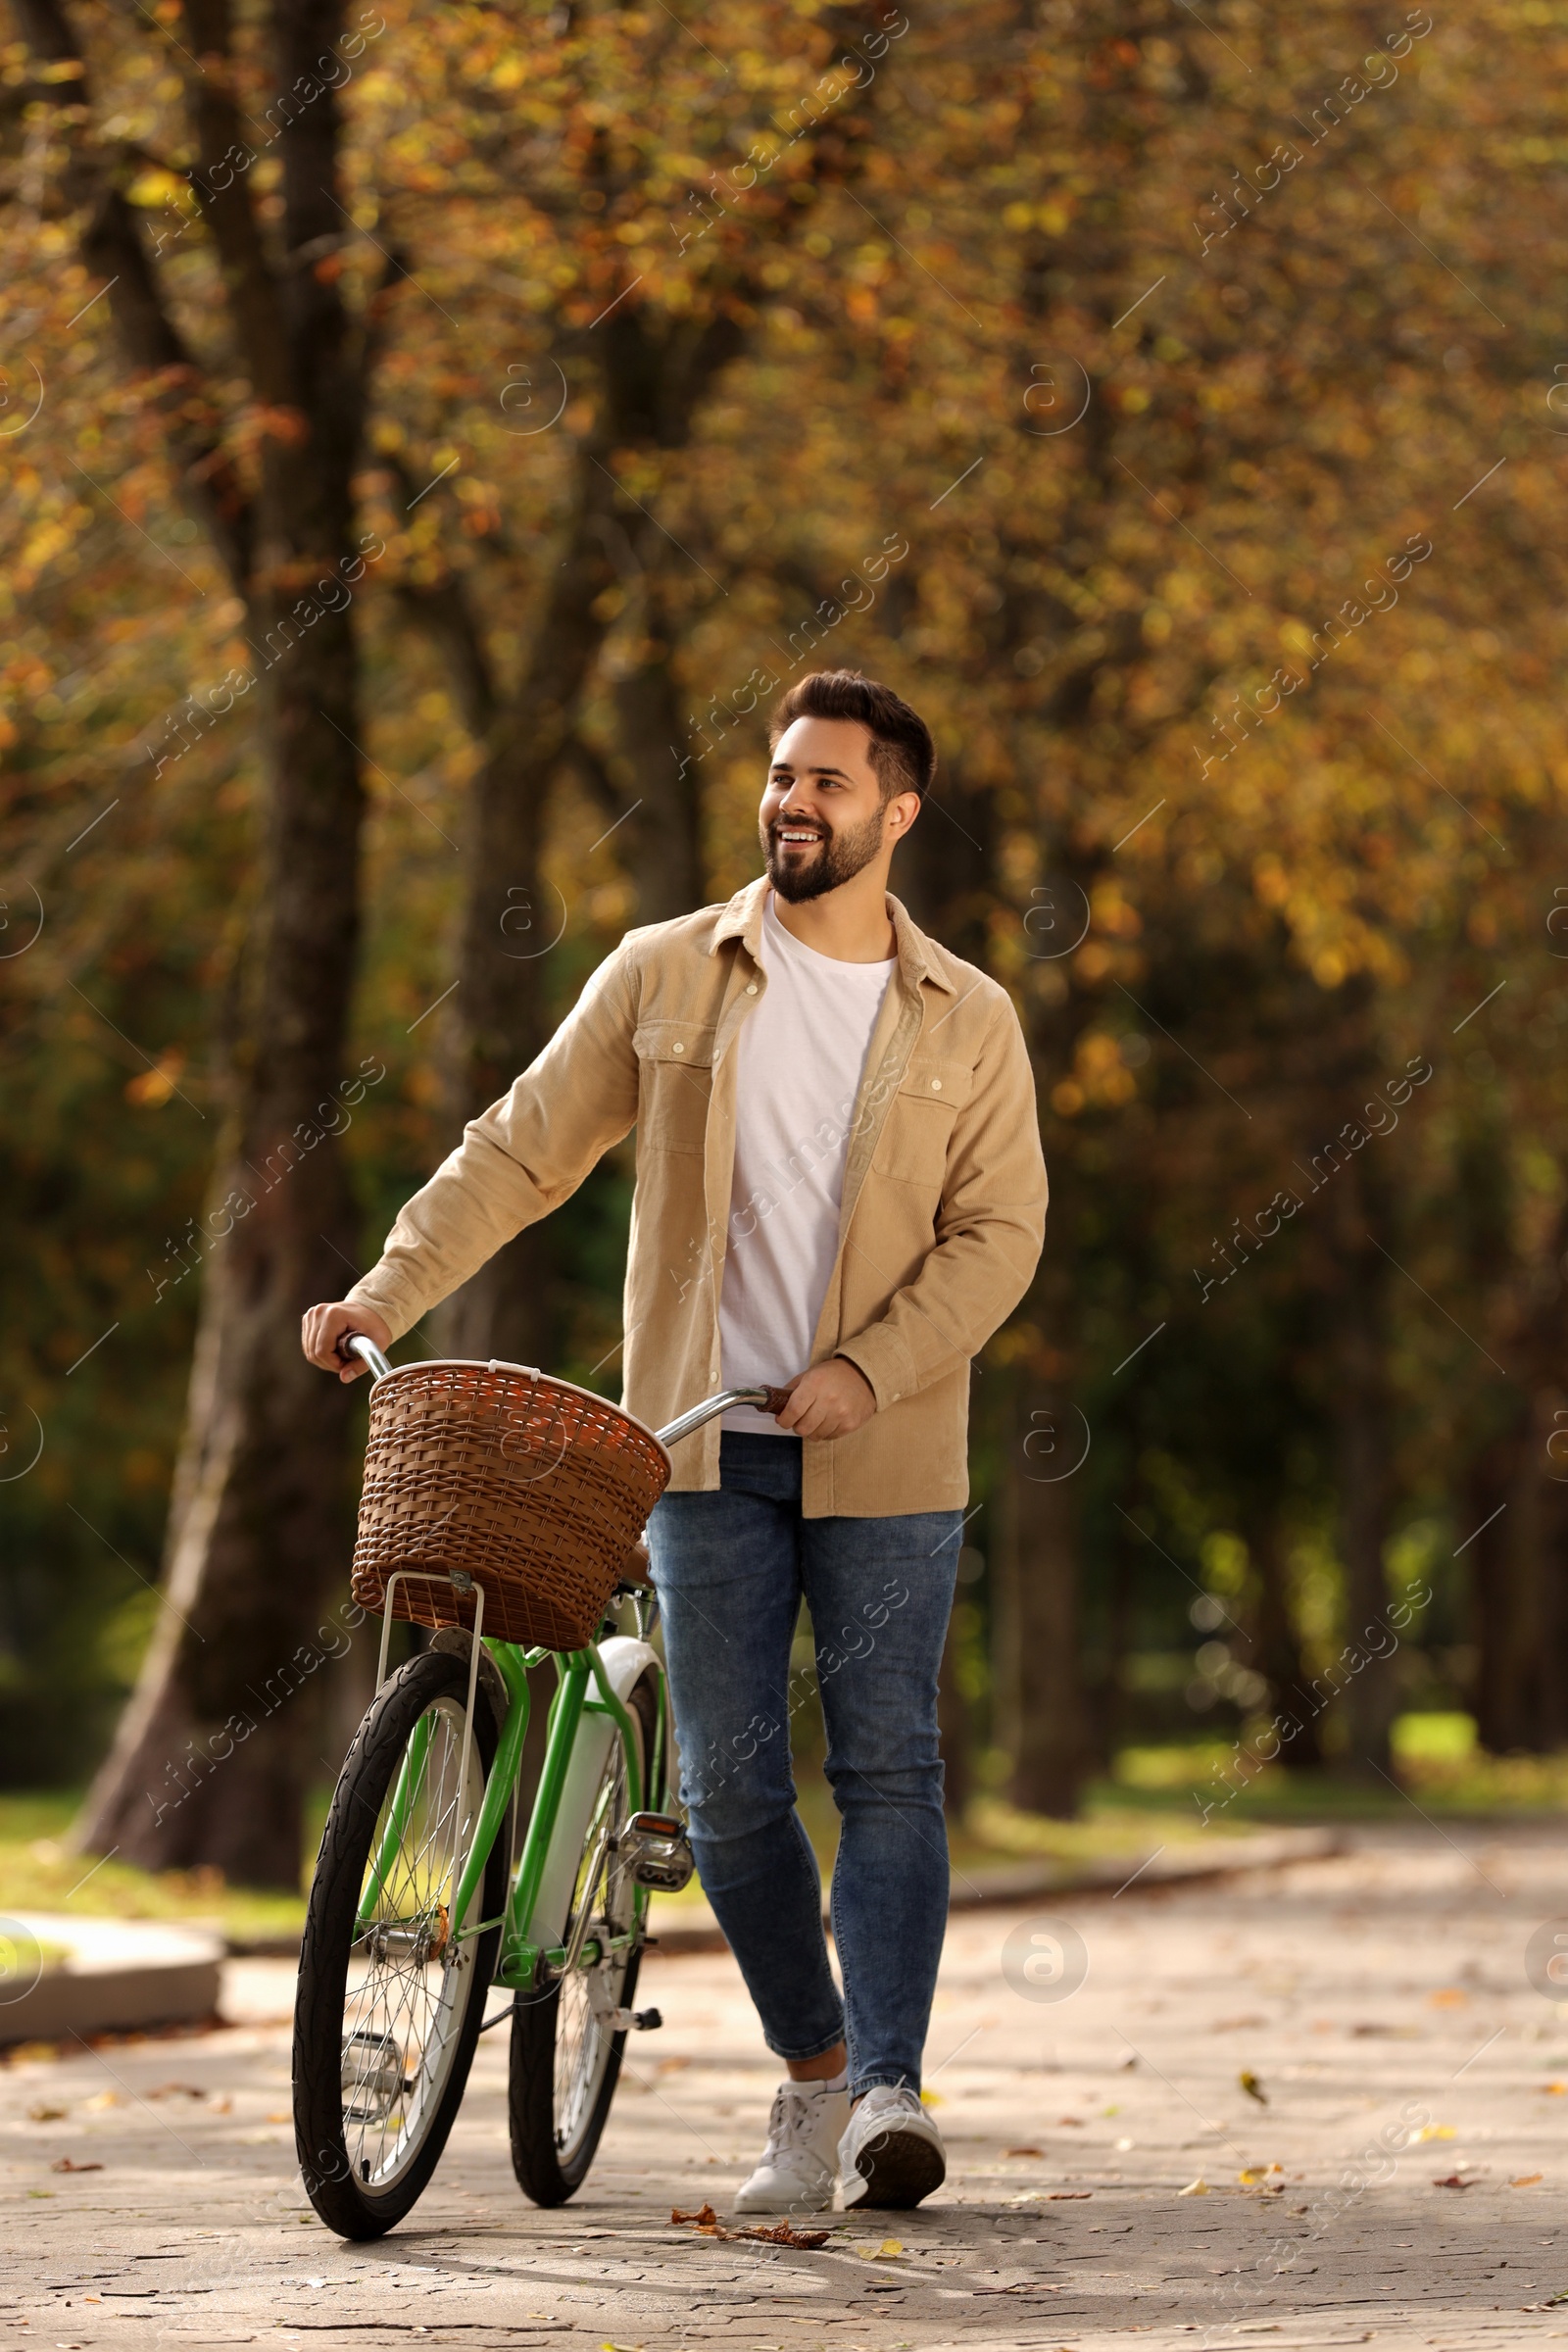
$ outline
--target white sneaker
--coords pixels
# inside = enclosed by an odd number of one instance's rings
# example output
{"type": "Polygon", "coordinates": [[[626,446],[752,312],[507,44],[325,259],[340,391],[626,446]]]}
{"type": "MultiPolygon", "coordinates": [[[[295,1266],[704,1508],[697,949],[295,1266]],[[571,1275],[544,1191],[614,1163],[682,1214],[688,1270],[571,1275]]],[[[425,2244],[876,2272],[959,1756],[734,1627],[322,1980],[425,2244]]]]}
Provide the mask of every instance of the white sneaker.
{"type": "Polygon", "coordinates": [[[846,2207],[912,2208],[943,2183],[947,2170],[941,2133],[923,2107],[916,2091],[906,2087],[879,2085],[868,2091],[854,2110],[838,2150],[846,2207]]]}
{"type": "Polygon", "coordinates": [[[787,2081],[778,2087],[770,2114],[768,2139],[760,2163],[737,2193],[733,2210],[743,2213],[810,2214],[832,2209],[840,2140],[851,2118],[848,2091],[814,2083],[787,2081]]]}

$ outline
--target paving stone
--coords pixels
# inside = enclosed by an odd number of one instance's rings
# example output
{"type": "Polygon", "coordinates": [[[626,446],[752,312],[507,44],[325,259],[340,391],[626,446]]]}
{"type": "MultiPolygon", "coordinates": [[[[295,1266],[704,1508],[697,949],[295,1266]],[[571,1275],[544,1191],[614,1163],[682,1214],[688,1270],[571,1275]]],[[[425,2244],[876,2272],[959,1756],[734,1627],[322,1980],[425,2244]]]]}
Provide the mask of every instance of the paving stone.
{"type": "Polygon", "coordinates": [[[343,2246],[318,2225],[297,2184],[288,2113],[289,1963],[251,1959],[229,1968],[225,2031],[14,2063],[0,2073],[0,2339],[53,2346],[440,2344],[661,2352],[737,2341],[763,2352],[1102,2352],[1375,2343],[1380,2352],[1478,2352],[1568,2338],[1568,2251],[1558,2257],[1568,2085],[1568,2020],[1526,1978],[1525,1943],[1539,1923],[1568,1914],[1568,1861],[1551,1823],[1426,1828],[1356,1830],[1340,1854],[1203,1886],[1150,1887],[954,1917],[931,2035],[929,2081],[952,2158],[948,2186],[916,2214],[840,2215],[820,2254],[702,2239],[668,2226],[670,2205],[725,2204],[760,2145],[775,2075],[727,1954],[649,1955],[642,1986],[668,2024],[635,2041],[599,2163],[571,2207],[540,2213],[515,2190],[507,2151],[504,2033],[482,2041],[463,2114],[431,2189],[407,2223],[378,2245],[343,2246]],[[1082,1938],[1088,1976],[1062,1998],[1038,1998],[1003,1956],[1065,1924],[1082,1938]],[[52,2173],[62,2155],[100,2172],[52,2173]]]}

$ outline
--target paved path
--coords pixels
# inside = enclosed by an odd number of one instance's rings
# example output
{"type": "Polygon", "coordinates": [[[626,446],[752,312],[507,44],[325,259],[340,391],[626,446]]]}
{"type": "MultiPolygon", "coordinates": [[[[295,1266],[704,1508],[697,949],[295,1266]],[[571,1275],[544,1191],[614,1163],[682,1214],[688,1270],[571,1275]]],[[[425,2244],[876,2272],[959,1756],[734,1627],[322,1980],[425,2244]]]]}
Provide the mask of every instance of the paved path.
{"type": "Polygon", "coordinates": [[[844,2218],[820,2254],[700,2239],[668,2226],[669,2207],[724,2202],[758,2148],[774,2077],[726,1956],[650,1957],[640,1990],[664,2011],[665,2031],[639,2038],[599,2164],[575,2204],[555,2215],[528,2208],[511,2180],[504,2120],[504,2032],[483,2042],[465,2112],[434,2185],[409,2223],[376,2247],[343,2247],[314,2221],[294,2180],[288,2120],[287,1966],[230,1964],[227,2031],[15,2064],[0,2074],[0,2345],[73,2346],[438,2344],[662,2351],[731,2341],[787,2352],[1210,2345],[1506,2347],[1568,2336],[1568,2014],[1527,1982],[1525,1945],[1538,1924],[1568,1912],[1568,1851],[1551,1825],[1429,1829],[1412,1815],[1408,1831],[1356,1833],[1344,1855],[1210,1886],[1073,1900],[1056,1923],[1020,1910],[955,1919],[930,2043],[931,2080],[953,2162],[947,2188],[917,2215],[844,2218]],[[1032,1998],[1072,1980],[1076,1931],[1089,1974],[1065,1998],[1032,1998]],[[1017,1991],[1019,1952],[1045,1983],[1017,1991]],[[59,2157],[102,2171],[54,2173],[59,2157]]]}

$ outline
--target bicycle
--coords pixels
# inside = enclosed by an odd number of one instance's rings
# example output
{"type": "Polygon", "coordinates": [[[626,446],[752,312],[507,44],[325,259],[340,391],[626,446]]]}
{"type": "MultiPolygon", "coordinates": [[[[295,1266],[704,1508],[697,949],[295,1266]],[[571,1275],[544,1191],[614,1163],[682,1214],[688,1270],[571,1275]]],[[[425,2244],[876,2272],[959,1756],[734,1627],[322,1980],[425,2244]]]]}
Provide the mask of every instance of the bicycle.
{"type": "MultiPolygon", "coordinates": [[[[327,1814],[308,1902],[294,2022],[293,2089],[296,2142],[305,2189],[319,2219],[345,2239],[376,2238],[406,2217],[430,2180],[456,2120],[480,2033],[511,2019],[509,2116],[513,2171],[527,2197],[546,2208],[566,2202],[586,2178],[607,2123],[628,2032],[661,2025],[658,2012],[632,2010],[652,1892],[683,1887],[694,1866],[684,1824],[670,1802],[671,1721],[663,1666],[650,1640],[658,1615],[640,1538],[589,1598],[599,1617],[590,1640],[530,1642],[483,1636],[485,1609],[509,1621],[559,1603],[538,1578],[521,1601],[505,1546],[464,1526],[461,1501],[435,1517],[425,1446],[418,1457],[420,1529],[400,1528],[397,1543],[422,1555],[366,1580],[384,1589],[376,1692],[352,1743],[327,1814]],[[557,1675],[536,1792],[519,1841],[519,1782],[530,1714],[529,1675],[552,1661],[557,1675]],[[386,1663],[394,1613],[437,1627],[429,1644],[388,1677],[386,1663]],[[431,1564],[470,1539],[483,1556],[474,1570],[431,1564]],[[487,2022],[483,2014],[493,1981],[513,1988],[512,2004],[487,2022]],[[637,1634],[614,1633],[608,1609],[631,1601],[637,1634]]],[[[648,1483],[656,1500],[668,1473],[667,1448],[735,1403],[782,1408],[780,1390],[725,1390],[655,1433],[594,1396],[596,1423],[615,1440],[660,1450],[648,1483]]],[[[372,1451],[381,1384],[419,1373],[514,1375],[546,1403],[591,1396],[512,1365],[392,1365],[366,1336],[344,1335],[372,1375],[372,1451]]],[[[545,1535],[544,1554],[564,1560],[601,1500],[591,1478],[545,1535]]],[[[559,1461],[525,1481],[542,1489],[559,1461]]],[[[354,1589],[360,1593],[365,1503],[354,1589]]],[[[533,1532],[551,1515],[535,1502],[533,1532]]]]}

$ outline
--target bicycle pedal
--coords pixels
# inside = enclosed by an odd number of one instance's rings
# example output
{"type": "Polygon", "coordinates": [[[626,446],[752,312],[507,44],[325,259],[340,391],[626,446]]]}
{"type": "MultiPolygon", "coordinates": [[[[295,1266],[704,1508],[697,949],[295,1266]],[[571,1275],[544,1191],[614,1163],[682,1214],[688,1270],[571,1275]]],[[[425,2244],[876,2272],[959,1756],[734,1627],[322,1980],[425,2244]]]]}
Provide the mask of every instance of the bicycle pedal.
{"type": "Polygon", "coordinates": [[[696,1867],[686,1828],[677,1816],[645,1811],[631,1815],[616,1838],[616,1852],[624,1858],[634,1883],[651,1889],[674,1892],[686,1886],[696,1867]]]}
{"type": "Polygon", "coordinates": [[[634,2012],[624,2007],[618,2007],[604,2016],[600,2021],[604,2030],[612,2034],[620,2034],[630,2031],[650,2031],[662,2029],[663,2022],[661,2012],[656,2008],[634,2012]]]}

